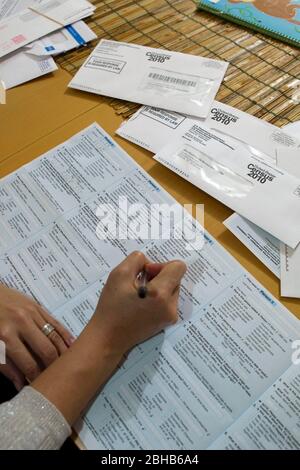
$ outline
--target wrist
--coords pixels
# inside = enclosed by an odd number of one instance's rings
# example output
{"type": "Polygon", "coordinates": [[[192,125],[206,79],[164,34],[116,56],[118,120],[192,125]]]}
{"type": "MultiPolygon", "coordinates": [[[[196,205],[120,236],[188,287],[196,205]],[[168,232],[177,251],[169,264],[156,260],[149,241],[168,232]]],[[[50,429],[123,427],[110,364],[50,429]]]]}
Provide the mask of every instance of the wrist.
{"type": "Polygon", "coordinates": [[[114,343],[110,339],[104,332],[99,333],[92,324],[82,332],[78,339],[74,344],[81,348],[79,350],[85,351],[87,355],[91,358],[95,357],[116,362],[121,360],[123,355],[122,351],[115,347],[114,343]]]}
{"type": "Polygon", "coordinates": [[[85,341],[93,348],[112,360],[117,360],[120,362],[129,349],[124,343],[124,333],[118,334],[117,328],[110,328],[107,324],[107,322],[102,322],[98,320],[100,319],[93,318],[86,327],[78,339],[85,341]]]}
{"type": "Polygon", "coordinates": [[[61,412],[68,422],[72,425],[83,411],[90,400],[96,393],[110,378],[118,366],[122,359],[122,354],[116,351],[99,331],[91,323],[82,333],[79,337],[65,353],[47,369],[33,382],[32,386],[46,397],[61,412]]]}

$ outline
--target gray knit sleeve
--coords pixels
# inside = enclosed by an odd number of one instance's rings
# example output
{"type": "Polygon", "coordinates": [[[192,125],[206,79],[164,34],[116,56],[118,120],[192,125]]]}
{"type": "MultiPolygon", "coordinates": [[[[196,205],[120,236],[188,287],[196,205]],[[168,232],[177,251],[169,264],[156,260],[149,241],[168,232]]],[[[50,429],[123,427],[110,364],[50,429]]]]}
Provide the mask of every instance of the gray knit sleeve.
{"type": "Polygon", "coordinates": [[[41,394],[30,386],[27,386],[12,400],[0,405],[0,449],[39,449],[52,450],[59,449],[71,432],[70,427],[60,412],[41,394]]]}

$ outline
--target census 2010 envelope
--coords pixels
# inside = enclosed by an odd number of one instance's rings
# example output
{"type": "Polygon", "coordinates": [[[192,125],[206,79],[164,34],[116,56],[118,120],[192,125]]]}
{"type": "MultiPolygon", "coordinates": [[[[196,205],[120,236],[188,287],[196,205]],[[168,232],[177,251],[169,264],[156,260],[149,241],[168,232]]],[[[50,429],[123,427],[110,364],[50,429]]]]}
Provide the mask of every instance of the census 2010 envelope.
{"type": "Polygon", "coordinates": [[[132,44],[107,40],[101,40],[84,64],[69,84],[70,87],[85,91],[170,110],[180,112],[199,117],[206,117],[224,76],[228,66],[227,62],[220,61],[202,57],[132,44]]]}
{"type": "Polygon", "coordinates": [[[272,162],[255,155],[242,144],[228,136],[220,134],[202,124],[193,123],[190,128],[160,150],[153,158],[158,161],[196,186],[230,207],[238,213],[292,248],[296,247],[300,241],[300,179],[289,174],[284,170],[276,166],[272,162]]]}
{"type": "Polygon", "coordinates": [[[290,135],[284,130],[263,120],[242,111],[238,109],[217,101],[213,101],[209,114],[205,119],[194,118],[181,114],[147,106],[141,107],[128,121],[124,122],[116,132],[120,136],[154,153],[159,152],[163,146],[185,132],[194,124],[203,124],[221,134],[227,135],[241,143],[253,153],[267,160],[271,160],[276,165],[281,166],[292,175],[296,161],[300,162],[300,140],[290,135]]]}

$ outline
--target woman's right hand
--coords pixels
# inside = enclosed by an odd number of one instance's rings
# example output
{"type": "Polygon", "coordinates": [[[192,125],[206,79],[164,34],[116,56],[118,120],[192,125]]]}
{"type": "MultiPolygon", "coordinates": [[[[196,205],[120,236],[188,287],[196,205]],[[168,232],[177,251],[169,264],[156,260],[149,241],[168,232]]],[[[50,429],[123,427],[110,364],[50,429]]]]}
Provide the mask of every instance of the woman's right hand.
{"type": "Polygon", "coordinates": [[[174,261],[162,264],[151,263],[142,252],[134,252],[112,271],[103,290],[94,316],[88,328],[92,328],[101,332],[101,337],[105,339],[106,346],[109,350],[121,355],[125,353],[134,346],[159,332],[165,327],[175,323],[178,319],[177,307],[181,280],[186,271],[186,265],[181,261],[174,261]],[[145,268],[150,279],[147,285],[147,298],[139,298],[136,283],[137,276],[145,268]]]}
{"type": "Polygon", "coordinates": [[[141,252],[134,252],[112,271],[102,291],[98,305],[91,320],[79,337],[72,345],[69,350],[37,378],[32,385],[60,410],[70,424],[74,423],[99,388],[103,386],[120,363],[125,353],[137,344],[144,341],[157,333],[167,326],[175,323],[178,318],[177,308],[180,283],[187,267],[181,260],[162,264],[152,263],[141,252]],[[145,268],[149,275],[150,280],[147,285],[148,293],[146,298],[139,299],[136,282],[137,275],[145,268]]]}

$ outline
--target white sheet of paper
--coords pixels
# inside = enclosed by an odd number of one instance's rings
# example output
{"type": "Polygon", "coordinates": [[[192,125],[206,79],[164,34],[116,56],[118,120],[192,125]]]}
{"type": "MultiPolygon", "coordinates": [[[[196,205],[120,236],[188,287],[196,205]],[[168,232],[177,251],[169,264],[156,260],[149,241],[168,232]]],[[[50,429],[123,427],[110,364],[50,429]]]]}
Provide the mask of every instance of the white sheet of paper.
{"type": "MultiPolygon", "coordinates": [[[[275,239],[268,233],[257,227],[236,214],[224,222],[225,226],[233,233],[276,275],[281,279],[281,296],[300,298],[300,248],[292,249],[275,239]],[[280,263],[280,269],[278,273],[275,269],[279,257],[280,263]],[[248,233],[245,229],[245,225],[250,229],[248,233]]],[[[277,154],[278,158],[278,164],[290,173],[300,178],[300,155],[298,149],[293,149],[289,153],[289,158],[285,159],[286,153],[279,149],[277,154]]],[[[300,135],[300,123],[293,123],[293,125],[285,126],[285,132],[293,134],[297,139],[300,135]]]]}
{"type": "Polygon", "coordinates": [[[59,29],[65,25],[71,24],[92,14],[95,8],[91,3],[85,0],[49,0],[33,6],[35,11],[30,10],[31,7],[24,9],[13,15],[1,20],[0,25],[1,36],[0,41],[0,58],[50,33],[59,29]]]}
{"type": "Polygon", "coordinates": [[[5,83],[6,89],[9,89],[54,71],[58,69],[52,57],[36,57],[25,53],[24,49],[20,50],[7,56],[0,60],[0,79],[5,83]]]}
{"type": "MultiPolygon", "coordinates": [[[[177,258],[185,259],[189,267],[182,284],[179,303],[179,323],[134,349],[118,371],[94,400],[83,419],[76,427],[84,444],[90,449],[203,449],[213,445],[231,425],[244,425],[243,417],[281,378],[294,377],[293,393],[299,397],[300,370],[295,376],[291,374],[291,343],[300,336],[300,322],[248,273],[207,232],[202,250],[187,250],[186,239],[138,240],[99,239],[95,231],[101,223],[95,212],[100,203],[118,204],[118,196],[127,196],[132,202],[143,203],[149,211],[153,203],[174,204],[174,200],[111,139],[98,125],[94,124],[4,179],[0,183],[1,210],[0,227],[0,282],[25,292],[35,298],[77,335],[81,332],[93,313],[108,272],[134,249],[143,250],[151,260],[162,261],[177,258]]],[[[273,415],[292,438],[285,442],[286,449],[300,448],[299,428],[295,428],[295,420],[299,420],[299,406],[282,421],[279,408],[272,409],[273,415]]],[[[255,440],[240,443],[241,447],[255,448],[260,443],[268,448],[281,445],[275,430],[266,444],[258,433],[255,440]]],[[[286,399],[278,394],[280,409],[287,406],[286,399]]]]}
{"type": "Polygon", "coordinates": [[[218,90],[228,66],[228,63],[207,58],[165,50],[141,46],[136,44],[105,40],[101,40],[94,50],[70,83],[69,87],[102,95],[109,96],[152,106],[159,106],[165,109],[181,112],[200,117],[206,117],[209,111],[212,102],[218,90]]]}
{"type": "Polygon", "coordinates": [[[235,140],[227,136],[218,134],[201,124],[193,124],[191,128],[171,143],[165,146],[154,158],[161,163],[193,184],[208,193],[289,246],[295,248],[300,240],[300,179],[293,176],[269,162],[256,156],[235,140]]]}
{"type": "Polygon", "coordinates": [[[280,246],[281,272],[281,283],[280,292],[282,297],[300,298],[300,258],[300,251],[299,247],[293,250],[283,243],[281,243],[280,246]]]}
{"type": "MultiPolygon", "coordinates": [[[[143,106],[127,121],[123,122],[116,132],[116,134],[148,150],[153,153],[157,153],[168,143],[190,127],[192,121],[198,122],[198,118],[192,118],[182,114],[149,106],[143,106]]],[[[205,119],[199,119],[199,122],[205,123],[205,119]]]]}
{"type": "Polygon", "coordinates": [[[75,23],[67,26],[56,32],[52,33],[41,39],[32,43],[25,47],[26,52],[32,55],[41,56],[54,56],[66,52],[83,45],[93,40],[97,37],[96,35],[87,24],[82,21],[79,21],[75,23]]]}
{"type": "Polygon", "coordinates": [[[278,164],[278,155],[286,161],[293,163],[295,149],[300,153],[300,132],[298,139],[292,137],[282,129],[268,123],[249,114],[215,100],[206,119],[197,119],[177,113],[147,106],[142,107],[126,122],[117,130],[117,134],[155,153],[159,152],[162,147],[189,128],[194,123],[201,123],[223,134],[226,134],[242,143],[255,154],[266,159],[271,159],[274,164],[278,164]]]}
{"type": "MultiPolygon", "coordinates": [[[[281,295],[289,297],[300,298],[300,246],[293,250],[281,243],[280,251],[281,263],[281,295]]],[[[285,126],[285,130],[298,138],[300,135],[300,120],[299,122],[290,124],[285,126]]],[[[298,160],[296,155],[294,161],[289,160],[290,171],[300,175],[300,157],[298,160]]],[[[281,159],[284,160],[284,154],[281,159]]]]}
{"type": "Polygon", "coordinates": [[[227,229],[231,231],[267,268],[271,270],[276,277],[280,278],[280,242],[279,240],[249,221],[235,213],[223,222],[227,229]]]}
{"type": "Polygon", "coordinates": [[[299,138],[300,134],[300,121],[295,121],[297,122],[290,123],[284,126],[285,131],[297,138],[299,138]]]}
{"type": "Polygon", "coordinates": [[[300,409],[300,382],[299,365],[291,365],[291,367],[255,402],[239,420],[228,428],[209,448],[211,450],[237,450],[241,449],[256,450],[271,450],[276,451],[289,449],[292,447],[296,450],[299,442],[300,430],[299,417],[299,413],[294,411],[300,409]]]}
{"type": "Polygon", "coordinates": [[[37,6],[48,1],[49,0],[0,0],[0,20],[1,20],[10,16],[11,16],[20,11],[23,10],[29,6],[37,6]]]}

